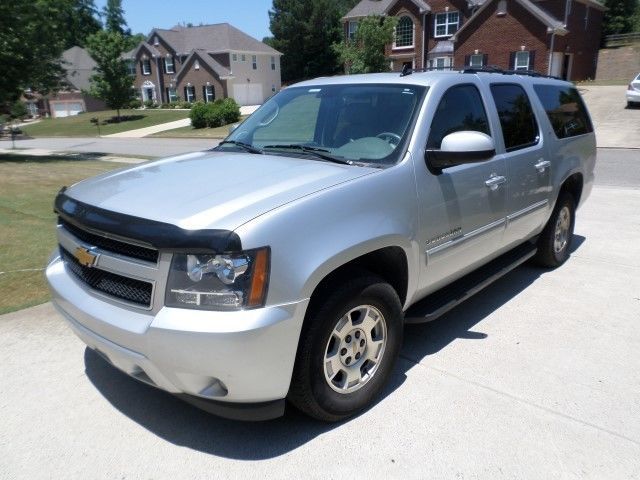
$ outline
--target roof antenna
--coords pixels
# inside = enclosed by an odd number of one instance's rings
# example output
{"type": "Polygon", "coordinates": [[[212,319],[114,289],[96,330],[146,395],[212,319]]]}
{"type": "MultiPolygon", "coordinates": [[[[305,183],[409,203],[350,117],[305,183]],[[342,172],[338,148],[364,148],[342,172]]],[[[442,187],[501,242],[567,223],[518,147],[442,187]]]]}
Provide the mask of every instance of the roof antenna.
{"type": "Polygon", "coordinates": [[[413,71],[412,67],[408,64],[408,63],[404,65],[402,71],[400,75],[400,77],[405,77],[403,76],[411,75],[413,71]]]}

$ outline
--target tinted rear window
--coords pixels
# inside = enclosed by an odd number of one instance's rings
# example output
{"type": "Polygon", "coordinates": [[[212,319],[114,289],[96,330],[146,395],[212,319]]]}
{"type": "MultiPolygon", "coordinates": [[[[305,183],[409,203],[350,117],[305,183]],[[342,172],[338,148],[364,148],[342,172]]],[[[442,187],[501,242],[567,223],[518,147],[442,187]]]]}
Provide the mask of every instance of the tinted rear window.
{"type": "Polygon", "coordinates": [[[491,91],[497,108],[504,139],[505,147],[507,152],[531,146],[537,143],[539,138],[537,122],[531,106],[530,101],[525,91],[521,86],[514,84],[492,84],[491,91]]]}
{"type": "Polygon", "coordinates": [[[551,85],[535,85],[534,89],[540,100],[545,110],[557,137],[561,139],[589,133],[593,131],[593,127],[591,123],[584,104],[579,94],[575,88],[551,85]]]}

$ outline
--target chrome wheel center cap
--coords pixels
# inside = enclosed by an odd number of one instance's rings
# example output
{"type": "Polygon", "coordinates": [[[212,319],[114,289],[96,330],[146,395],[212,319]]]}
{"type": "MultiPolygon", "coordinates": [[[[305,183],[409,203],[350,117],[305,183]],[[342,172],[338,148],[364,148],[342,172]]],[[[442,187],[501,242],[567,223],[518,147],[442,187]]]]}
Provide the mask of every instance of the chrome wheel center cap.
{"type": "Polygon", "coordinates": [[[366,336],[361,329],[356,328],[347,333],[340,343],[339,348],[339,355],[341,363],[345,366],[351,366],[358,362],[362,357],[366,348],[367,343],[366,340],[366,336]]]}

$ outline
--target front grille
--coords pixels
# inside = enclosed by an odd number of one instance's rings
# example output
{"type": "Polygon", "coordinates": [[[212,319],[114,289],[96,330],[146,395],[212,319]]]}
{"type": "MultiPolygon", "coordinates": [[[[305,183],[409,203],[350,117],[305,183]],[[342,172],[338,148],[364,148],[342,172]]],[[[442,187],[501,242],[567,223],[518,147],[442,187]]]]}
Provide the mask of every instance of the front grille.
{"type": "Polygon", "coordinates": [[[158,251],[152,249],[139,246],[108,238],[88,232],[60,218],[59,223],[70,233],[80,240],[88,244],[110,252],[125,256],[156,263],[158,259],[158,251]]]}
{"type": "Polygon", "coordinates": [[[151,307],[152,289],[152,284],[148,282],[133,279],[95,268],[82,266],[73,255],[61,247],[60,249],[61,255],[66,267],[80,280],[93,289],[113,297],[146,307],[151,307]]]}

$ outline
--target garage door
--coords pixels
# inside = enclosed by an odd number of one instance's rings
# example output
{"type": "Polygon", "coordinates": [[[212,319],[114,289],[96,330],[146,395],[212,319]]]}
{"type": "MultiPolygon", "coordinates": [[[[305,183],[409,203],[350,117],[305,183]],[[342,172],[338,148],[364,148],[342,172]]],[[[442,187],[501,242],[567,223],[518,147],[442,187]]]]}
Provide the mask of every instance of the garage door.
{"type": "Polygon", "coordinates": [[[260,105],[263,101],[263,91],[262,84],[255,84],[252,83],[248,84],[238,84],[234,85],[234,98],[239,105],[260,105]]]}
{"type": "Polygon", "coordinates": [[[53,117],[58,118],[76,115],[83,112],[83,104],[80,102],[64,102],[60,103],[56,103],[52,104],[53,108],[53,117]]]}

